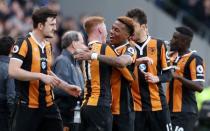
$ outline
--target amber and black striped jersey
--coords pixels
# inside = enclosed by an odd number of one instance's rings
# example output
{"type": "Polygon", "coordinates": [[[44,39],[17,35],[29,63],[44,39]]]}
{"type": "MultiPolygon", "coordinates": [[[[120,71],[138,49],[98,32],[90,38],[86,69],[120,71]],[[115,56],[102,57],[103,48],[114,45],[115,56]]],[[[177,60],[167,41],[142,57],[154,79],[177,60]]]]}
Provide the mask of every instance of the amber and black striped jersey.
{"type": "MultiPolygon", "coordinates": [[[[131,82],[129,81],[125,78],[123,76],[119,70],[115,68],[113,68],[112,73],[111,81],[112,99],[112,104],[111,108],[112,110],[112,114],[118,114],[130,112],[135,110],[134,109],[133,100],[131,92],[131,82]]],[[[114,48],[115,51],[118,56],[123,55],[127,55],[131,56],[132,59],[134,63],[128,66],[127,67],[131,74],[132,76],[133,74],[134,69],[135,65],[136,53],[135,47],[133,47],[128,43],[125,44],[114,48]]]]}
{"type": "MultiPolygon", "coordinates": [[[[197,108],[197,104],[195,96],[195,91],[189,89],[183,85],[181,81],[175,79],[171,79],[173,80],[169,83],[167,83],[167,99],[169,106],[171,112],[186,112],[197,113],[198,109],[197,108]]],[[[171,57],[171,64],[176,67],[175,73],[189,80],[196,81],[205,81],[204,76],[205,78],[205,66],[202,58],[194,52],[192,50],[191,52],[182,56],[175,55],[171,57]]]]}
{"type": "MultiPolygon", "coordinates": [[[[51,70],[50,69],[52,61],[52,48],[50,43],[46,41],[45,46],[41,46],[36,40],[33,36],[31,32],[27,37],[23,38],[17,40],[16,43],[13,48],[13,52],[12,59],[14,59],[18,60],[22,62],[22,64],[21,68],[27,71],[41,73],[47,74],[47,72],[51,70]]],[[[23,81],[16,80],[16,85],[19,93],[20,102],[27,105],[31,108],[47,107],[53,104],[53,95],[52,88],[48,85],[39,80],[23,81]]]]}
{"type": "Polygon", "coordinates": [[[156,84],[150,83],[148,83],[145,79],[144,74],[141,72],[149,72],[154,75],[159,77],[162,73],[162,71],[170,69],[169,64],[168,62],[167,64],[166,52],[166,48],[164,43],[160,40],[154,39],[149,36],[148,36],[147,40],[143,43],[142,44],[142,45],[138,43],[136,45],[137,54],[137,58],[144,57],[148,57],[152,59],[153,61],[153,65],[141,64],[138,66],[136,66],[134,70],[135,82],[132,83],[132,92],[134,99],[134,107],[135,111],[155,111],[162,110],[166,108],[167,108],[167,103],[165,94],[162,86],[160,82],[156,84]]]}
{"type": "MultiPolygon", "coordinates": [[[[99,106],[106,106],[110,107],[111,103],[111,98],[112,100],[111,93],[111,87],[110,83],[112,70],[112,66],[109,65],[105,63],[101,62],[97,60],[93,60],[91,61],[86,61],[84,66],[85,74],[85,78],[86,82],[85,87],[85,99],[83,103],[84,105],[99,106]]],[[[109,45],[105,44],[100,44],[102,43],[95,41],[93,41],[88,44],[92,51],[97,53],[103,55],[114,57],[117,57],[116,53],[113,50],[109,45]]],[[[124,72],[124,76],[131,80],[132,79],[133,81],[133,78],[129,71],[128,72],[127,68],[123,68],[119,70],[123,72],[124,72]]]]}

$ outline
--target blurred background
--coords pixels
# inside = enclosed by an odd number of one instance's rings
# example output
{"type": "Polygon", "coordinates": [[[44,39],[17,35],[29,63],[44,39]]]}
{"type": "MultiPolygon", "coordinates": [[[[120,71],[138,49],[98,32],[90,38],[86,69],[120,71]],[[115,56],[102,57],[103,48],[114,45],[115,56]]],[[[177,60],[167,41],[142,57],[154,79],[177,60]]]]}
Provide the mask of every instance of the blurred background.
{"type": "MultiPolygon", "coordinates": [[[[206,82],[205,84],[206,88],[201,94],[197,94],[198,103],[200,109],[202,101],[206,99],[210,100],[210,92],[209,88],[207,88],[210,84],[210,68],[208,68],[210,65],[210,24],[210,0],[0,0],[0,36],[5,35],[9,35],[15,38],[20,35],[25,35],[32,29],[32,25],[31,16],[33,9],[43,5],[48,6],[53,9],[59,11],[59,16],[57,17],[58,23],[56,37],[50,40],[53,45],[53,49],[54,57],[59,56],[61,48],[60,43],[60,39],[64,32],[68,30],[77,30],[83,32],[85,38],[87,38],[82,26],[84,20],[87,16],[96,15],[100,15],[105,17],[107,25],[108,30],[110,30],[112,24],[116,19],[119,16],[125,15],[127,11],[133,8],[140,8],[144,10],[148,17],[148,21],[149,31],[151,36],[156,37],[163,40],[170,41],[175,30],[175,27],[182,25],[186,25],[190,27],[194,30],[195,34],[192,44],[192,50],[197,50],[198,55],[202,56],[205,61],[206,65],[206,82]]],[[[210,103],[208,107],[210,111],[210,103]]],[[[210,112],[209,115],[210,118],[210,112]]]]}

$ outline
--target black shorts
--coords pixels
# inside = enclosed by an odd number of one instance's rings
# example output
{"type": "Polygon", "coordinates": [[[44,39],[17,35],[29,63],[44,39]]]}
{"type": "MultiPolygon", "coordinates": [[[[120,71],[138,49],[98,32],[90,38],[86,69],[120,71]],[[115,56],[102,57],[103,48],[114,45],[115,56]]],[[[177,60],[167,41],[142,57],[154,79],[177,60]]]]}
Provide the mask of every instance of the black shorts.
{"type": "Polygon", "coordinates": [[[177,113],[171,113],[171,118],[172,124],[174,131],[193,131],[195,126],[195,123],[198,118],[198,115],[194,113],[179,112],[177,113]]]}
{"type": "Polygon", "coordinates": [[[53,105],[49,107],[43,108],[29,108],[25,105],[18,105],[13,123],[13,130],[11,131],[63,131],[63,129],[61,117],[58,109],[56,105],[53,105]]]}
{"type": "Polygon", "coordinates": [[[112,115],[110,107],[100,106],[91,106],[83,105],[81,109],[81,120],[80,131],[112,131],[112,115]]]}
{"type": "Polygon", "coordinates": [[[146,111],[136,112],[135,121],[135,131],[172,131],[172,126],[170,116],[169,110],[165,109],[167,110],[155,111],[146,111]]]}
{"type": "Polygon", "coordinates": [[[118,115],[113,115],[113,129],[111,130],[116,131],[134,131],[134,124],[135,116],[135,112],[129,112],[127,113],[122,113],[118,115]]]}

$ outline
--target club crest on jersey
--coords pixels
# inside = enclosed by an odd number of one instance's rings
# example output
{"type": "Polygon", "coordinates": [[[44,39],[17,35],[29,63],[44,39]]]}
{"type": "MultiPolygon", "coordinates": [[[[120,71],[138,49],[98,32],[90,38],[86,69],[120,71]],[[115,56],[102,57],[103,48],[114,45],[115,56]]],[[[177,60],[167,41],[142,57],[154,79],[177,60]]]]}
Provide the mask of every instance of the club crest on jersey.
{"type": "Polygon", "coordinates": [[[46,69],[46,62],[42,61],[44,62],[41,62],[41,66],[43,70],[46,69]]]}
{"type": "Polygon", "coordinates": [[[148,54],[154,55],[156,52],[156,48],[154,47],[148,47],[148,54]]]}
{"type": "Polygon", "coordinates": [[[12,50],[13,53],[17,53],[19,50],[19,49],[18,45],[15,45],[12,50]]]}
{"type": "Polygon", "coordinates": [[[197,73],[202,74],[204,71],[203,66],[201,65],[199,65],[196,67],[197,73]]]}
{"type": "Polygon", "coordinates": [[[146,67],[147,68],[145,64],[140,64],[139,66],[139,70],[144,71],[146,71],[146,67]]]}

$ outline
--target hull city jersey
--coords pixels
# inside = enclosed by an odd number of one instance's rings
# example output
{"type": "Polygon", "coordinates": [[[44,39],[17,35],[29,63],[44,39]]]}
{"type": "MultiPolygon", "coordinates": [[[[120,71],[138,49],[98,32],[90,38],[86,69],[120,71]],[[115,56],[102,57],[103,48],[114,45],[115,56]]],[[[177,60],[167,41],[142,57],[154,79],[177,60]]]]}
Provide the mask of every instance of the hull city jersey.
{"type": "Polygon", "coordinates": [[[132,85],[132,92],[134,99],[134,107],[135,111],[158,111],[167,108],[167,106],[166,97],[162,86],[160,82],[155,84],[151,83],[148,83],[145,79],[144,74],[141,72],[148,72],[154,75],[155,76],[160,76],[163,70],[164,71],[165,71],[169,69],[169,63],[167,63],[166,52],[166,48],[164,43],[160,40],[154,39],[149,36],[148,36],[147,40],[143,43],[142,44],[138,43],[136,45],[137,55],[137,59],[141,57],[148,57],[152,59],[153,60],[153,64],[152,65],[144,64],[139,64],[141,65],[135,67],[134,71],[135,81],[132,85]]]}
{"type": "MultiPolygon", "coordinates": [[[[49,72],[50,70],[52,59],[52,48],[50,43],[46,41],[45,46],[41,46],[36,40],[33,36],[30,32],[28,36],[24,38],[18,39],[13,49],[13,54],[12,59],[16,59],[22,62],[22,64],[21,68],[30,72],[33,72],[47,74],[48,70],[49,72]]],[[[20,98],[20,103],[25,104],[29,107],[31,108],[48,107],[52,105],[53,103],[53,94],[52,89],[51,87],[40,80],[22,81],[16,80],[16,84],[19,94],[20,92],[19,100],[20,98]]]]}
{"type": "MultiPolygon", "coordinates": [[[[111,108],[112,110],[112,114],[116,114],[127,113],[135,110],[132,108],[134,107],[133,102],[133,100],[131,92],[131,82],[124,78],[120,71],[114,68],[113,67],[111,80],[112,98],[112,104],[111,108]]],[[[131,74],[132,75],[133,75],[134,67],[135,66],[136,52],[135,47],[133,47],[128,43],[125,44],[114,48],[114,50],[118,56],[123,55],[128,55],[132,57],[133,63],[127,67],[131,74]]]]}
{"type": "MultiPolygon", "coordinates": [[[[83,103],[84,105],[97,106],[106,106],[110,107],[112,99],[111,94],[111,87],[110,83],[112,71],[112,66],[109,65],[105,63],[101,62],[97,60],[93,60],[89,61],[86,61],[84,65],[85,75],[86,84],[85,85],[85,99],[83,103]]],[[[89,47],[90,47],[92,51],[102,55],[113,57],[117,57],[117,55],[110,46],[106,44],[102,44],[99,42],[94,42],[94,41],[89,43],[89,47]]],[[[133,79],[132,75],[130,73],[127,68],[122,68],[118,70],[120,70],[128,80],[132,81],[133,79]]]]}
{"type": "MultiPolygon", "coordinates": [[[[169,106],[171,112],[187,112],[196,113],[198,112],[196,99],[195,96],[195,91],[189,89],[178,80],[174,79],[171,79],[173,80],[169,83],[167,83],[167,99],[169,106]]],[[[176,54],[171,57],[171,64],[176,67],[175,73],[189,80],[196,81],[200,81],[204,82],[205,70],[203,59],[194,52],[192,50],[191,52],[182,56],[179,56],[176,54]]]]}

